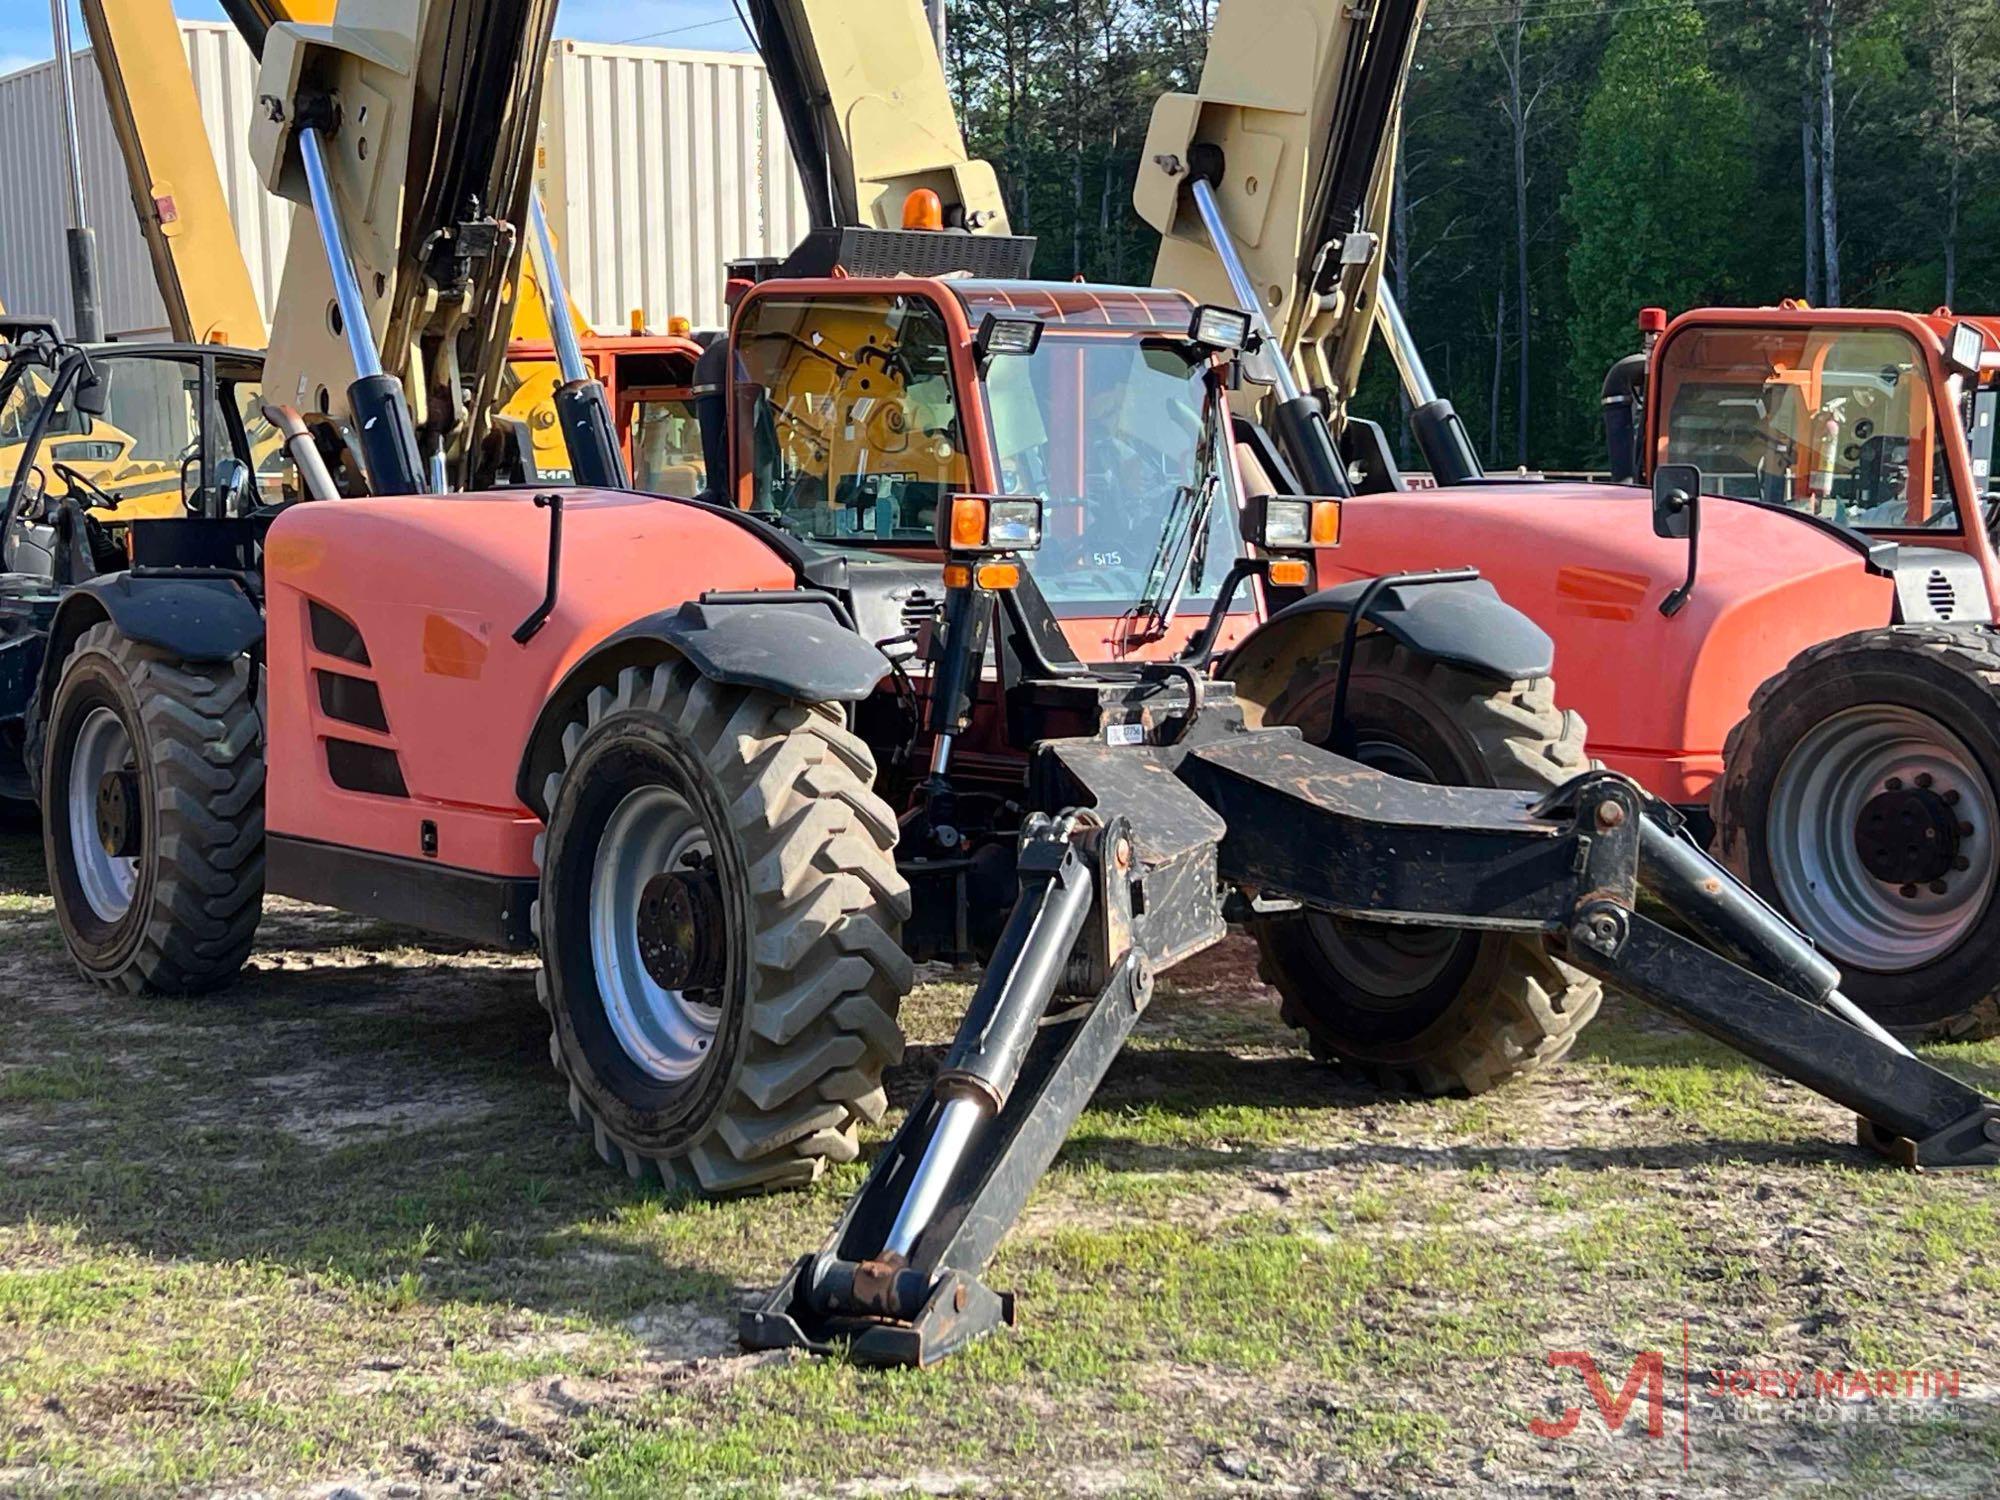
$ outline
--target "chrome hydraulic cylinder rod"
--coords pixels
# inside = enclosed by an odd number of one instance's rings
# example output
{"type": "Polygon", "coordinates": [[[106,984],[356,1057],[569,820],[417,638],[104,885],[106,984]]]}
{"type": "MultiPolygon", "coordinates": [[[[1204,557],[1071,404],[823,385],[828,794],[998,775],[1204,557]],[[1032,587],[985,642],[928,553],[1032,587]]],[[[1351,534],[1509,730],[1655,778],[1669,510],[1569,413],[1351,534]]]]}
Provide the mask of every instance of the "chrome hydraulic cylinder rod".
{"type": "Polygon", "coordinates": [[[1263,303],[1238,254],[1211,185],[1198,176],[1190,183],[1190,192],[1212,246],[1228,278],[1234,296],[1264,344],[1265,357],[1280,399],[1288,403],[1300,399],[1303,393],[1288,360],[1280,348],[1263,303]]]}
{"type": "Polygon", "coordinates": [[[565,381],[576,382],[591,379],[591,373],[586,365],[570,314],[570,301],[545,214],[540,192],[538,188],[531,194],[530,209],[532,233],[531,242],[559,368],[565,381]]]}
{"type": "Polygon", "coordinates": [[[932,1091],[943,1102],[939,1119],[883,1244],[884,1259],[905,1261],[936,1212],[983,1124],[1003,1109],[1091,906],[1094,885],[1087,865],[1063,840],[1062,863],[1038,885],[1025,888],[1011,915],[932,1091]]]}
{"type": "Polygon", "coordinates": [[[1377,293],[1377,320],[1385,336],[1392,357],[1413,406],[1427,405],[1437,400],[1438,396],[1392,288],[1384,276],[1377,293]]]}
{"type": "Polygon", "coordinates": [[[309,126],[298,130],[298,144],[310,195],[313,219],[332,278],[336,306],[341,319],[343,335],[358,378],[380,377],[385,372],[374,339],[361,288],[348,248],[339,205],[331,185],[323,138],[318,128],[309,126]]]}

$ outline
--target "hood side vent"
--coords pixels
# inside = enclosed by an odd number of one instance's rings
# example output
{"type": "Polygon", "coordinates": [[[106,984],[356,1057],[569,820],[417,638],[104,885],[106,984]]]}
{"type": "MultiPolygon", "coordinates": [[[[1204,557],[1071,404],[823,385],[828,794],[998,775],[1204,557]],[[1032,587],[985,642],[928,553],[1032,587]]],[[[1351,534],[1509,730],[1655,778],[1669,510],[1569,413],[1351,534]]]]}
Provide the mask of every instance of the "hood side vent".
{"type": "Polygon", "coordinates": [[[1932,569],[1926,583],[1926,596],[1938,620],[1949,620],[1953,618],[1956,604],[1956,595],[1951,581],[1942,570],[1932,569]]]}

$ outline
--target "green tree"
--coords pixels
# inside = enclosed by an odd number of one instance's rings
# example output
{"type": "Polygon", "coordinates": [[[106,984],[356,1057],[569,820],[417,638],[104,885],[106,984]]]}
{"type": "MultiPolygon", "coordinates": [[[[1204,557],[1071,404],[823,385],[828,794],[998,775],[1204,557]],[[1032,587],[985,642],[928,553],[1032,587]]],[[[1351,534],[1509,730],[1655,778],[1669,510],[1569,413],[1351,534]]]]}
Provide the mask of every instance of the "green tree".
{"type": "Polygon", "coordinates": [[[1672,309],[1732,300],[1743,279],[1744,226],[1754,221],[1751,121],[1744,98],[1711,67],[1703,13],[1691,2],[1671,7],[1636,9],[1619,18],[1583,116],[1563,212],[1575,235],[1566,270],[1575,311],[1571,324],[1571,366],[1577,396],[1593,404],[1607,366],[1635,346],[1633,319],[1639,307],[1655,303],[1672,309]]]}

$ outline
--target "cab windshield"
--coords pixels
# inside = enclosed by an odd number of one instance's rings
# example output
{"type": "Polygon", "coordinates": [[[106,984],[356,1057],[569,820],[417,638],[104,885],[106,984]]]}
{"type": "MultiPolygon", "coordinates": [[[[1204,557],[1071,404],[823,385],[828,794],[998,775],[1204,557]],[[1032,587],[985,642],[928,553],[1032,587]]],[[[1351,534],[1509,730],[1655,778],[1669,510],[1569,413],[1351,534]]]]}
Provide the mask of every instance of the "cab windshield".
{"type": "Polygon", "coordinates": [[[1675,335],[1660,361],[1660,461],[1697,464],[1709,492],[1778,504],[1864,530],[1956,530],[1958,517],[1929,370],[1916,341],[1901,329],[1767,326],[1690,329],[1675,335]]]}
{"type": "MultiPolygon", "coordinates": [[[[1139,601],[1162,584],[1163,547],[1176,540],[1209,484],[1206,523],[1186,567],[1180,603],[1203,608],[1213,601],[1234,551],[1235,511],[1217,423],[1203,420],[1220,398],[1206,361],[1172,340],[1069,331],[1050,325],[1032,355],[994,356],[988,367],[986,389],[999,480],[1005,493],[1042,496],[1046,506],[1043,543],[1028,564],[1043,594],[1058,613],[1094,613],[1139,601]]],[[[1179,572],[1177,557],[1164,570],[1179,572]]]]}
{"type": "MultiPolygon", "coordinates": [[[[1213,600],[1236,547],[1233,471],[1222,459],[1221,394],[1207,362],[1179,342],[1136,330],[1072,330],[1050,323],[1033,354],[994,354],[986,362],[983,384],[998,484],[1006,493],[1041,496],[1046,505],[1043,543],[1027,563],[1054,612],[1081,617],[1170,602],[1178,580],[1180,605],[1199,608],[1213,600]],[[1206,505],[1207,521],[1190,550],[1187,520],[1206,505]]],[[[836,544],[931,546],[938,506],[975,480],[967,426],[951,358],[951,336],[935,306],[920,296],[856,294],[802,297],[774,294],[746,304],[735,335],[738,462],[750,476],[750,504],[802,536],[836,544]]]]}

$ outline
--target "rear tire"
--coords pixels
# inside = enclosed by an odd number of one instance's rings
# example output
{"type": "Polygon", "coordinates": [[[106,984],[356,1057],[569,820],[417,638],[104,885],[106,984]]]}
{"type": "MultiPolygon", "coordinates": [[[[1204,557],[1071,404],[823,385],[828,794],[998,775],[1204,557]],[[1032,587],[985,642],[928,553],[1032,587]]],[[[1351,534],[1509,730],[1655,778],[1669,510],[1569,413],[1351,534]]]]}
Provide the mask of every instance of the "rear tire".
{"type": "Polygon", "coordinates": [[[1724,748],[1725,769],[1711,796],[1718,858],[1809,935],[1842,968],[1844,992],[1884,1024],[1911,1037],[1966,1038],[2000,1034],[2000,698],[2000,630],[1984,625],[1911,625],[1860,632],[1810,647],[1759,688],[1724,748]]]}
{"type": "Polygon", "coordinates": [[[70,951],[87,977],[124,993],[196,994],[226,985],[238,975],[255,940],[264,888],[264,760],[248,660],[194,664],[131,641],[106,622],[85,631],[63,663],[48,719],[42,772],[44,848],[57,917],[70,951]]]}
{"type": "MultiPolygon", "coordinates": [[[[1261,919],[1253,928],[1262,950],[1262,975],[1280,991],[1284,1021],[1304,1032],[1314,1056],[1352,1066],[1383,1087],[1426,1094],[1479,1093],[1561,1059],[1602,1002],[1601,984],[1550,957],[1540,937],[1358,922],[1308,913],[1261,919]]],[[[1347,702],[1357,758],[1393,775],[1451,785],[1546,789],[1585,771],[1584,726],[1579,716],[1556,708],[1548,678],[1505,685],[1421,657],[1379,631],[1358,642],[1347,702]]],[[[1266,722],[1296,724],[1311,742],[1327,743],[1338,652],[1302,664],[1266,714],[1266,722]]]]}
{"type": "Polygon", "coordinates": [[[549,816],[536,921],[543,959],[539,991],[552,1020],[551,1057],[568,1082],[571,1110],[607,1162],[718,1194],[799,1185],[858,1155],[857,1127],[884,1115],[883,1070],[902,1056],[897,1010],[914,977],[898,938],[911,898],[893,859],[897,819],[871,788],[875,766],[866,745],[825,712],[760,690],[719,685],[684,662],[624,669],[614,683],[594,689],[563,737],[564,764],[545,787],[549,816]],[[714,982],[671,989],[646,969],[630,916],[643,882],[685,870],[714,895],[702,930],[713,933],[714,982]]]}

